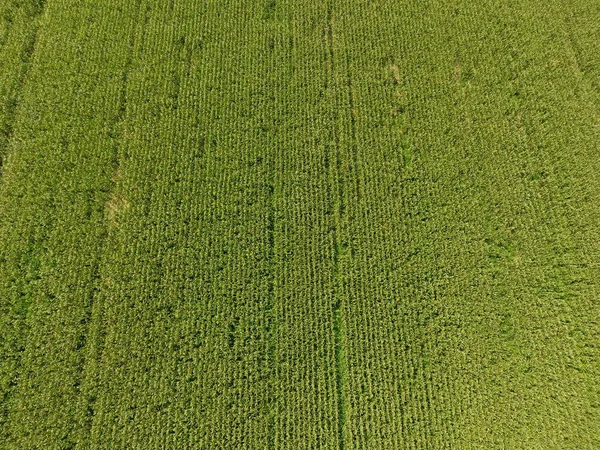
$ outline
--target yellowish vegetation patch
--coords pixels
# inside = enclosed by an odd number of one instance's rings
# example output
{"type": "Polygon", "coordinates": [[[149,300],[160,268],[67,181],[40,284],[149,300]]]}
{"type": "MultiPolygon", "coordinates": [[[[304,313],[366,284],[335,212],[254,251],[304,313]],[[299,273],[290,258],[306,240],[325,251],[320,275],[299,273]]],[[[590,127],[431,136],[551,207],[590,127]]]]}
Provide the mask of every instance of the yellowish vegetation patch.
{"type": "Polygon", "coordinates": [[[394,79],[397,84],[400,84],[401,82],[400,74],[398,66],[392,63],[391,68],[394,79]]]}
{"type": "Polygon", "coordinates": [[[130,207],[130,202],[123,197],[122,194],[112,193],[110,197],[106,203],[106,211],[108,220],[110,224],[115,224],[119,213],[126,210],[130,207]]]}

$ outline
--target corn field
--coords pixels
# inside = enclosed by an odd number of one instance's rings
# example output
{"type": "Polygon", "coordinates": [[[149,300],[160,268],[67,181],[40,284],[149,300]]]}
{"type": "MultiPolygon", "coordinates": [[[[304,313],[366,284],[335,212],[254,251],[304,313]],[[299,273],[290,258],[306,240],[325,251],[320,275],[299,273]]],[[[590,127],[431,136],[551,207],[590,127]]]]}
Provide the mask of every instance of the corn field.
{"type": "Polygon", "coordinates": [[[389,450],[455,449],[594,450],[600,448],[600,7],[598,0],[417,1],[413,0],[224,0],[0,0],[0,449],[44,449],[282,449],[389,450]]]}

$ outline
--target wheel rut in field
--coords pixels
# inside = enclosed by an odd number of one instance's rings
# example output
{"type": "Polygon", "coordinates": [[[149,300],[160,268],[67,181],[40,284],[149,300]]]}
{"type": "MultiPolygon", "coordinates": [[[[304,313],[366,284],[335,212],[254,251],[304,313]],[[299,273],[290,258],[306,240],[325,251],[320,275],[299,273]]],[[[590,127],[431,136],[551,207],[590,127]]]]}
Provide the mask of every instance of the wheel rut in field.
{"type": "MultiPolygon", "coordinates": [[[[85,369],[88,365],[90,359],[100,360],[103,346],[101,318],[96,311],[98,301],[103,285],[102,267],[106,255],[109,238],[111,231],[117,224],[119,213],[128,208],[130,204],[119,190],[119,181],[121,177],[121,154],[123,128],[127,110],[127,88],[132,68],[138,33],[141,29],[142,41],[148,19],[148,8],[142,9],[142,0],[137,0],[135,10],[140,21],[136,20],[131,28],[130,33],[127,54],[120,76],[120,86],[116,114],[110,124],[109,133],[114,142],[112,161],[113,176],[105,205],[104,229],[101,242],[97,245],[101,248],[101,254],[94,266],[93,278],[92,283],[93,287],[86,309],[86,315],[83,320],[86,326],[84,333],[79,337],[80,347],[86,352],[82,359],[80,374],[81,378],[80,385],[82,385],[85,377],[85,369]],[[91,333],[97,334],[91,339],[87,339],[91,333]]],[[[82,392],[85,396],[84,401],[84,434],[88,436],[92,427],[95,412],[95,404],[97,397],[92,380],[87,392],[82,392]]]]}
{"type": "Polygon", "coordinates": [[[33,24],[29,30],[20,55],[21,61],[21,66],[19,71],[9,90],[4,108],[6,112],[5,115],[4,123],[0,124],[0,176],[7,156],[9,147],[14,135],[14,130],[17,110],[23,88],[29,75],[33,57],[37,46],[39,34],[41,27],[40,20],[46,8],[46,4],[47,0],[35,0],[28,7],[27,19],[33,24]]]}
{"type": "MultiPolygon", "coordinates": [[[[268,262],[269,269],[268,274],[265,311],[266,317],[267,363],[267,369],[271,382],[275,379],[276,373],[276,323],[274,315],[275,307],[275,291],[274,287],[275,283],[276,256],[275,249],[275,216],[274,193],[275,189],[274,178],[274,165],[272,162],[269,172],[270,179],[268,185],[268,213],[267,217],[268,249],[268,262]]],[[[269,449],[275,449],[276,419],[276,395],[272,384],[269,389],[268,408],[268,435],[267,444],[269,449]]]]}
{"type": "MultiPolygon", "coordinates": [[[[39,20],[45,11],[46,0],[35,0],[29,7],[27,17],[33,24],[25,41],[21,53],[21,66],[15,79],[9,89],[9,94],[6,99],[5,108],[6,113],[4,121],[0,125],[0,182],[3,174],[3,168],[8,152],[9,147],[14,135],[14,124],[21,92],[29,74],[32,60],[37,44],[40,28],[39,20]]],[[[19,381],[22,354],[25,350],[25,344],[21,340],[25,331],[21,331],[21,335],[13,345],[16,351],[14,367],[8,378],[10,380],[0,394],[0,415],[4,414],[4,409],[19,381]]],[[[24,327],[29,310],[29,304],[23,302],[17,313],[17,322],[11,325],[16,328],[24,327]]],[[[0,416],[0,426],[4,424],[4,418],[0,416]]]]}

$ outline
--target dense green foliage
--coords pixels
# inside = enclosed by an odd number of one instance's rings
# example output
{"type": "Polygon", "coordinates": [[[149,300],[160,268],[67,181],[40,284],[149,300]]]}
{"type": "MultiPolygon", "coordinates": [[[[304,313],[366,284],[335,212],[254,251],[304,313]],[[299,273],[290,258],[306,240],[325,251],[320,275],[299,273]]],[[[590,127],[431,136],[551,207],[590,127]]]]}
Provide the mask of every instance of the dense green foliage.
{"type": "Polygon", "coordinates": [[[154,0],[0,0],[0,448],[5,449],[590,449],[600,449],[600,2],[594,0],[422,1],[154,0]]]}

